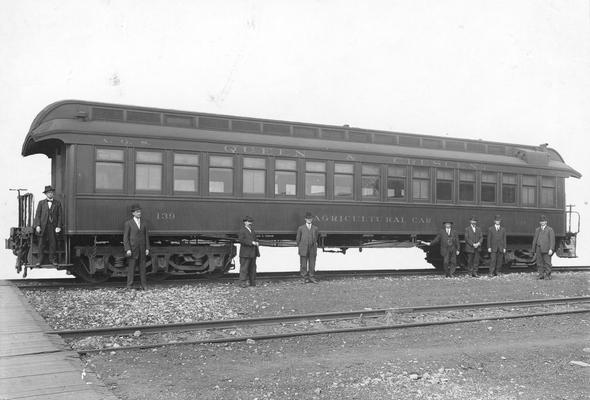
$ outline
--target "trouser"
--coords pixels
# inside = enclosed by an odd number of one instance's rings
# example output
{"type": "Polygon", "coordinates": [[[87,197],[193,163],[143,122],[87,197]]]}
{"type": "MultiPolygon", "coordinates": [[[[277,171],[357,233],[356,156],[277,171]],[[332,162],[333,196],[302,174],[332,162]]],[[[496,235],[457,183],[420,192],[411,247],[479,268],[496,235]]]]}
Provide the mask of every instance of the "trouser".
{"type": "Polygon", "coordinates": [[[456,250],[452,249],[453,250],[448,250],[443,256],[443,268],[446,276],[453,276],[456,268],[456,250]]]}
{"type": "Polygon", "coordinates": [[[502,266],[503,262],[503,252],[500,250],[496,250],[491,253],[490,256],[489,275],[497,275],[502,272],[501,271],[502,266]]]}
{"type": "Polygon", "coordinates": [[[42,264],[43,260],[45,247],[48,246],[49,262],[56,262],[56,246],[57,242],[56,237],[55,228],[52,223],[48,222],[44,230],[39,237],[38,246],[38,251],[39,255],[38,262],[42,264]]]}
{"type": "Polygon", "coordinates": [[[135,272],[135,266],[137,262],[139,264],[140,282],[142,288],[145,289],[147,288],[146,267],[146,261],[145,250],[140,251],[139,257],[128,257],[128,262],[127,287],[131,287],[133,285],[135,272]]]}
{"type": "Polygon", "coordinates": [[[477,275],[479,266],[479,252],[477,251],[472,252],[474,253],[469,252],[465,254],[467,254],[467,269],[469,274],[473,276],[473,275],[477,275]]]}
{"type": "Polygon", "coordinates": [[[239,279],[242,284],[244,284],[248,281],[251,286],[256,286],[256,267],[257,269],[256,261],[256,257],[240,257],[240,266],[239,279]]]}
{"type": "Polygon", "coordinates": [[[315,268],[316,258],[317,254],[310,252],[305,256],[300,256],[300,273],[302,277],[306,279],[315,276],[315,268]]]}
{"type": "Polygon", "coordinates": [[[551,256],[547,253],[542,253],[540,247],[536,247],[535,259],[536,258],[538,277],[550,277],[552,264],[551,263],[551,256]]]}

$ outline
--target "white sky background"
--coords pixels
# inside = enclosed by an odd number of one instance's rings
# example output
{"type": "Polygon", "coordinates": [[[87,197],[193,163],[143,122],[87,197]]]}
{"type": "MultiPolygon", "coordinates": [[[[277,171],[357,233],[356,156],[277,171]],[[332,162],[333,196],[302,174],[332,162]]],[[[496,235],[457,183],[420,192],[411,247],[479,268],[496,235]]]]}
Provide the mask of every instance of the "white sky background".
{"type": "MultiPolygon", "coordinates": [[[[2,145],[0,199],[0,236],[6,238],[17,221],[16,194],[7,190],[16,187],[31,189],[39,201],[43,186],[50,183],[50,161],[44,156],[21,157],[21,146],[34,116],[45,106],[61,99],[78,99],[185,110],[358,127],[535,145],[546,143],[560,152],[568,164],[582,173],[584,178],[567,180],[567,202],[575,204],[582,215],[582,233],[579,237],[579,263],[589,263],[590,200],[588,151],[590,128],[590,2],[586,0],[500,0],[314,1],[110,1],[0,0],[0,138],[2,145]]],[[[407,252],[380,254],[354,252],[356,256],[338,256],[335,263],[370,267],[407,257],[407,252]]],[[[0,254],[0,276],[14,277],[12,252],[1,249],[0,254]]],[[[284,265],[284,258],[264,257],[261,262],[267,265],[284,265]]],[[[291,249],[289,264],[297,265],[295,249],[291,249]]]]}

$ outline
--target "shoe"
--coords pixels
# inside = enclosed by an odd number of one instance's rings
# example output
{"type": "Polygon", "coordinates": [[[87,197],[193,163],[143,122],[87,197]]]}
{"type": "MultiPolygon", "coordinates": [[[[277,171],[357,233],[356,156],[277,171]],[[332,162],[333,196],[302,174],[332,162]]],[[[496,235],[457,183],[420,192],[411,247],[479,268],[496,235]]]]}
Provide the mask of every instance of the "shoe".
{"type": "Polygon", "coordinates": [[[250,283],[249,286],[251,287],[255,287],[256,285],[256,283],[250,283]]]}
{"type": "Polygon", "coordinates": [[[315,277],[311,277],[310,276],[309,281],[315,284],[319,283],[319,282],[315,277]]]}
{"type": "Polygon", "coordinates": [[[51,264],[54,266],[59,266],[59,265],[56,261],[52,261],[51,264]]]}
{"type": "Polygon", "coordinates": [[[127,284],[126,289],[132,290],[133,288],[133,286],[132,285],[128,285],[127,284]]]}
{"type": "Polygon", "coordinates": [[[541,280],[545,279],[545,277],[543,276],[539,276],[538,279],[541,280]]]}
{"type": "Polygon", "coordinates": [[[308,278],[304,278],[303,281],[304,284],[309,283],[312,281],[308,278]]]}
{"type": "Polygon", "coordinates": [[[35,265],[35,267],[40,267],[41,265],[40,261],[39,263],[38,261],[35,265]]]}
{"type": "Polygon", "coordinates": [[[246,283],[240,283],[240,287],[243,288],[249,287],[248,286],[248,284],[246,283]]]}

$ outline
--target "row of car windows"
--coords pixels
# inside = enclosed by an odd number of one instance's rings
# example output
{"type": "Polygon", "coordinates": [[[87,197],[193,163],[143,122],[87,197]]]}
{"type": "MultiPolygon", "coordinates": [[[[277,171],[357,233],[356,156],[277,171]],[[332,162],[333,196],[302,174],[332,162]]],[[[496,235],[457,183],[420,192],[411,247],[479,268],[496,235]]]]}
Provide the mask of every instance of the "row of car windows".
{"type": "MultiPolygon", "coordinates": [[[[165,168],[171,168],[173,180],[172,191],[181,194],[201,194],[202,190],[210,194],[255,196],[298,197],[301,189],[305,198],[357,199],[364,200],[411,200],[421,202],[435,201],[439,202],[480,203],[549,207],[556,207],[556,177],[525,175],[468,170],[458,170],[443,168],[339,162],[272,158],[210,154],[172,153],[171,166],[166,165],[162,152],[135,150],[134,179],[136,192],[149,192],[162,193],[165,168]],[[236,170],[241,176],[239,194],[234,186],[236,170]],[[274,187],[274,193],[268,193],[268,187],[274,187]],[[273,185],[267,187],[268,179],[272,180],[273,185]],[[209,181],[207,185],[201,185],[201,180],[209,181]]],[[[125,154],[123,149],[107,149],[97,148],[95,163],[95,187],[97,191],[124,191],[125,154]]]]}

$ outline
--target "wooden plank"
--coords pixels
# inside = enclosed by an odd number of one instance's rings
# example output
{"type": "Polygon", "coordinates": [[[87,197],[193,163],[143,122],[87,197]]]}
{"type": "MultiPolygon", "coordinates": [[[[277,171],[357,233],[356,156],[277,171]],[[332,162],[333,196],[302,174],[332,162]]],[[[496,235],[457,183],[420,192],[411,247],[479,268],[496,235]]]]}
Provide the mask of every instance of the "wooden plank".
{"type": "Polygon", "coordinates": [[[82,377],[82,365],[77,353],[71,351],[59,336],[48,333],[50,329],[44,320],[35,311],[16,287],[5,281],[0,282],[0,399],[59,400],[116,400],[115,396],[90,373],[82,377]]]}

